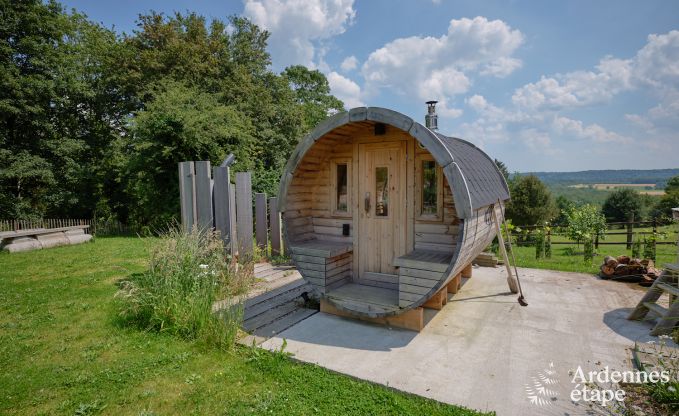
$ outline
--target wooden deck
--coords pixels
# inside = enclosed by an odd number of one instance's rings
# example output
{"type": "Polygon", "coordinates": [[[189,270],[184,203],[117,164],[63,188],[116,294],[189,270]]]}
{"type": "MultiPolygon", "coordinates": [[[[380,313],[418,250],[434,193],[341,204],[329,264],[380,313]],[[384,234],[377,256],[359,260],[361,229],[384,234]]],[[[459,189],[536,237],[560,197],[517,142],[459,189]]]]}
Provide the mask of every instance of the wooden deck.
{"type": "Polygon", "coordinates": [[[351,309],[356,308],[368,312],[380,313],[387,312],[395,312],[400,310],[398,305],[399,299],[399,294],[398,290],[372,286],[364,285],[357,283],[348,283],[330,291],[325,295],[339,306],[345,305],[351,309]]]}

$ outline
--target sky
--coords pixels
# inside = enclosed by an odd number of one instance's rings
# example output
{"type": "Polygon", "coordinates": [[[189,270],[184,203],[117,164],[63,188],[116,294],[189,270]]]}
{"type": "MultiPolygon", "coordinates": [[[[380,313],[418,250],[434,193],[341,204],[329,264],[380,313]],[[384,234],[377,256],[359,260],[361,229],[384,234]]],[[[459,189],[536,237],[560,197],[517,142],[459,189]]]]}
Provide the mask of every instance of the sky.
{"type": "Polygon", "coordinates": [[[135,30],[137,16],[152,10],[165,13],[194,11],[210,19],[225,19],[231,15],[243,15],[270,32],[269,47],[273,71],[279,72],[288,65],[302,64],[325,73],[333,94],[344,101],[347,109],[359,106],[378,106],[393,109],[424,123],[425,101],[438,99],[439,129],[441,133],[466,139],[507,164],[511,171],[573,171],[595,169],[646,169],[679,167],[679,1],[578,1],[310,0],[149,1],[145,0],[120,0],[112,2],[65,0],[65,6],[85,13],[93,20],[124,34],[135,30]]]}

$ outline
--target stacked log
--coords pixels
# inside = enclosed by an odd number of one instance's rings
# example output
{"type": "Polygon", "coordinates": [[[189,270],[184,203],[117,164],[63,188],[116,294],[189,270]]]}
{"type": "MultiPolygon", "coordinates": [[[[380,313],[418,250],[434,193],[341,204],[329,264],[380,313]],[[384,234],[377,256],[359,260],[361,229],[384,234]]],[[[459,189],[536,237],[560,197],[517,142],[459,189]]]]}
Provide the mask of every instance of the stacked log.
{"type": "Polygon", "coordinates": [[[478,255],[472,263],[482,267],[496,267],[498,264],[498,259],[493,253],[483,252],[478,255]]]}
{"type": "Polygon", "coordinates": [[[624,255],[619,257],[606,256],[600,268],[600,277],[604,279],[620,280],[621,281],[645,283],[652,282],[660,274],[659,270],[655,269],[653,260],[649,259],[635,259],[624,255]]]}

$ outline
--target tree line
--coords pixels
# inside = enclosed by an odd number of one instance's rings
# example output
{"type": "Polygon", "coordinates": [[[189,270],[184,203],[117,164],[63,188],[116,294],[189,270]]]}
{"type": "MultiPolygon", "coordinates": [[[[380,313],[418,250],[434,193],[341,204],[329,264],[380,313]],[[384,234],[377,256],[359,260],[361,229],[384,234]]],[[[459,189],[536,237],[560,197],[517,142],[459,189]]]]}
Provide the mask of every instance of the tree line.
{"type": "Polygon", "coordinates": [[[654,219],[660,223],[666,223],[672,220],[672,207],[679,207],[679,176],[675,176],[669,179],[665,187],[665,194],[660,198],[652,198],[633,189],[627,188],[617,189],[608,194],[605,200],[600,208],[591,204],[580,204],[563,196],[554,197],[548,187],[535,175],[510,174],[504,163],[496,159],[495,163],[504,176],[510,189],[511,201],[507,204],[506,215],[516,225],[543,225],[547,223],[555,225],[567,225],[568,221],[587,214],[588,219],[598,215],[597,221],[601,223],[600,218],[609,222],[641,221],[654,219]]]}
{"type": "Polygon", "coordinates": [[[153,12],[139,16],[133,34],[119,34],[74,11],[67,12],[58,2],[0,0],[0,201],[0,218],[35,219],[46,217],[70,217],[115,219],[138,226],[162,227],[179,212],[177,162],[183,160],[208,160],[218,164],[230,153],[236,154],[235,170],[253,170],[253,189],[275,195],[280,172],[297,141],[330,112],[342,111],[345,105],[331,94],[324,74],[301,66],[290,66],[280,73],[273,73],[266,47],[269,34],[244,18],[235,16],[209,21],[194,13],[167,15],[153,12]]]}

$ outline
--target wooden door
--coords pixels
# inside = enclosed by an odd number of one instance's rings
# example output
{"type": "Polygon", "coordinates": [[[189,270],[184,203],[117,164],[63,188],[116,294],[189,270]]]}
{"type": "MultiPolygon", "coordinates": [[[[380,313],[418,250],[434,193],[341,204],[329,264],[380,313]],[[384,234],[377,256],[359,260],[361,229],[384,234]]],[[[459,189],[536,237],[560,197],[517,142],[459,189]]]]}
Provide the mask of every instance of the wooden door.
{"type": "Polygon", "coordinates": [[[360,279],[364,272],[395,274],[394,258],[405,254],[406,241],[405,234],[406,227],[405,220],[406,209],[405,194],[405,142],[393,142],[389,143],[359,144],[358,224],[357,235],[359,244],[354,249],[354,255],[358,255],[358,278],[360,279]]]}

